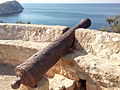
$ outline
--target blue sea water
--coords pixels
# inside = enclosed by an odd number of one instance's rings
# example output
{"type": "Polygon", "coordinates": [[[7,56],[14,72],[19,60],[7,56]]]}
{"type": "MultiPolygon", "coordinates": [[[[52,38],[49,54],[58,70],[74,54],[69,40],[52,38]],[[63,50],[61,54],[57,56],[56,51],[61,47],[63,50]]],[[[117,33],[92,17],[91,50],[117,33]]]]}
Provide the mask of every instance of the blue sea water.
{"type": "Polygon", "coordinates": [[[5,21],[3,22],[14,23],[17,21],[22,21],[26,22],[30,21],[33,24],[37,24],[54,25],[66,25],[71,27],[75,25],[77,23],[83,18],[90,18],[92,20],[92,24],[91,28],[95,29],[99,29],[102,26],[107,26],[105,19],[108,16],[113,16],[119,14],[120,14],[120,3],[118,4],[22,4],[23,8],[24,6],[24,11],[21,13],[17,14],[0,16],[0,20],[5,21]]]}

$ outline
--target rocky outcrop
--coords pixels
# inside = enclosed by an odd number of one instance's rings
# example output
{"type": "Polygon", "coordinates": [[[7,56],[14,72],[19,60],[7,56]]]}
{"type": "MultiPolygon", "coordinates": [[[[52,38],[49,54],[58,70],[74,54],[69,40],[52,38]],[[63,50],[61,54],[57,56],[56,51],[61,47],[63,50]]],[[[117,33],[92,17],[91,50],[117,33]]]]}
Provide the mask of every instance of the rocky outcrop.
{"type": "MultiPolygon", "coordinates": [[[[74,86],[73,82],[76,81],[80,81],[78,80],[84,81],[84,85],[86,88],[86,90],[120,90],[120,69],[119,71],[120,65],[120,34],[115,33],[111,33],[94,30],[84,29],[80,29],[76,30],[75,35],[76,38],[73,49],[74,48],[73,52],[72,52],[65,56],[60,59],[46,74],[50,83],[49,84],[50,87],[56,90],[58,90],[58,87],[53,84],[56,84],[60,86],[60,87],[65,86],[66,88],[72,86],[70,87],[74,86]],[[59,74],[57,78],[56,74],[59,74]],[[67,83],[67,82],[71,82],[72,83],[67,83]],[[66,83],[68,84],[70,85],[66,85],[66,83]],[[58,78],[61,77],[60,79],[58,78]]],[[[62,26],[49,26],[33,25],[29,25],[9,24],[1,24],[0,27],[0,59],[1,63],[9,63],[15,65],[16,65],[24,61],[39,50],[41,50],[46,46],[55,38],[59,36],[63,33],[62,29],[66,27],[62,26]]],[[[46,83],[48,82],[47,80],[46,83]]]]}
{"type": "Polygon", "coordinates": [[[16,1],[10,1],[0,4],[0,15],[5,15],[17,13],[21,12],[25,9],[20,5],[20,3],[16,1]]]}

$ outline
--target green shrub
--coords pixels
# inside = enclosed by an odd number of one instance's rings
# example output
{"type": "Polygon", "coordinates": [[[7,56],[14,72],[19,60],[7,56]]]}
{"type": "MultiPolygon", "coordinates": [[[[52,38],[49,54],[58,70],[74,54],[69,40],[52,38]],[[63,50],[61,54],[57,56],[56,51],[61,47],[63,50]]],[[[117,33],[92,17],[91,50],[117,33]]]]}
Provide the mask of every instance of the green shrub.
{"type": "Polygon", "coordinates": [[[105,28],[101,27],[100,30],[104,31],[108,31],[113,32],[120,33],[120,15],[115,15],[117,16],[110,17],[110,16],[106,18],[106,23],[110,24],[109,25],[109,27],[103,27],[105,28]]]}
{"type": "Polygon", "coordinates": [[[31,24],[30,20],[27,24],[31,24]]]}
{"type": "Polygon", "coordinates": [[[29,20],[27,23],[22,21],[16,21],[17,24],[31,24],[31,22],[29,20]]]}

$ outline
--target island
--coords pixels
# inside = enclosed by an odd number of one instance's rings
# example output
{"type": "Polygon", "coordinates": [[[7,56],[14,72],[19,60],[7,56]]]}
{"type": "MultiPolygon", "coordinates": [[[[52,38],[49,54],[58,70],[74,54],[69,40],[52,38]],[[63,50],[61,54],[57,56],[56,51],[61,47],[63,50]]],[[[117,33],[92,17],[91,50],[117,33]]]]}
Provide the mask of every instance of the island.
{"type": "Polygon", "coordinates": [[[0,15],[6,15],[18,13],[22,12],[24,9],[21,4],[17,1],[10,1],[0,4],[0,15]]]}

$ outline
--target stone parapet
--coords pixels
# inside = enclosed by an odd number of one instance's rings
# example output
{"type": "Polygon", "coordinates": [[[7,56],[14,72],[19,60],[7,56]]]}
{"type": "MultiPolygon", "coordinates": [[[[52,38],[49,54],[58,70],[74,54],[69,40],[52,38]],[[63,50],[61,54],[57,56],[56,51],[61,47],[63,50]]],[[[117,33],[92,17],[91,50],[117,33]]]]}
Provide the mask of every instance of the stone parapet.
{"type": "Polygon", "coordinates": [[[67,26],[57,26],[59,25],[54,26],[50,25],[52,26],[46,25],[35,25],[29,24],[31,25],[27,24],[14,24],[0,23],[0,39],[5,40],[22,40],[27,41],[42,42],[50,42],[58,36],[59,36],[63,33],[63,29],[67,28],[65,27],[67,26]]]}
{"type": "MultiPolygon", "coordinates": [[[[64,76],[63,79],[67,78],[74,81],[83,80],[84,80],[86,88],[86,90],[120,90],[120,69],[119,71],[120,65],[120,34],[115,33],[111,33],[94,30],[86,29],[77,29],[75,33],[75,42],[73,48],[73,52],[70,53],[60,59],[46,74],[49,78],[48,79],[49,81],[51,77],[53,80],[52,82],[54,82],[55,75],[58,74],[64,76]]],[[[28,59],[28,58],[34,54],[39,50],[41,50],[57,37],[61,35],[63,33],[62,29],[66,27],[62,26],[52,26],[30,25],[4,24],[0,24],[0,62],[3,63],[8,63],[12,65],[16,65],[21,63],[28,59]]],[[[48,86],[52,85],[52,83],[49,83],[48,86]]],[[[65,83],[62,83],[63,86],[65,86],[65,83]]],[[[53,88],[54,90],[54,85],[53,88]]]]}

